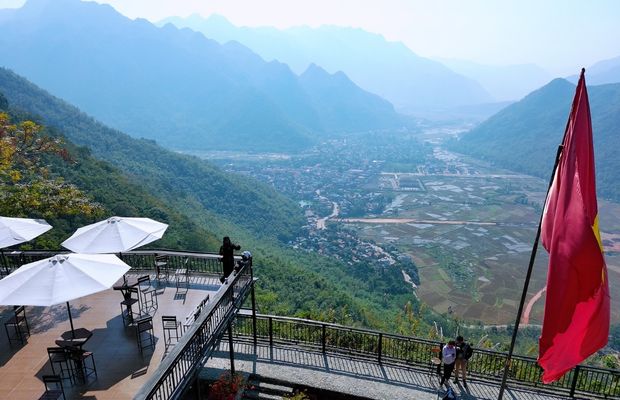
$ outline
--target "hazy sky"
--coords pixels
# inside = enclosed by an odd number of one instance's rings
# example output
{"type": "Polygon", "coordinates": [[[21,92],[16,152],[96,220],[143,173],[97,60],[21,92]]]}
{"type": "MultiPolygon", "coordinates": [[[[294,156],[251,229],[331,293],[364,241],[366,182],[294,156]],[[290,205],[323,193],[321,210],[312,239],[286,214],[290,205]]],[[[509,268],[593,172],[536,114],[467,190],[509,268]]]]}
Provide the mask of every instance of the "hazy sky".
{"type": "MultiPolygon", "coordinates": [[[[359,27],[372,32],[383,34],[387,39],[402,41],[417,54],[428,57],[456,58],[497,65],[521,63],[535,63],[558,75],[575,74],[583,66],[588,66],[600,60],[620,56],[620,0],[373,0],[96,0],[111,5],[124,15],[133,18],[140,17],[156,21],[168,16],[186,16],[195,12],[205,16],[215,13],[223,15],[236,25],[253,26],[272,26],[283,28],[299,25],[317,26],[324,24],[359,27]]],[[[19,7],[25,0],[0,0],[0,7],[19,7]]]]}

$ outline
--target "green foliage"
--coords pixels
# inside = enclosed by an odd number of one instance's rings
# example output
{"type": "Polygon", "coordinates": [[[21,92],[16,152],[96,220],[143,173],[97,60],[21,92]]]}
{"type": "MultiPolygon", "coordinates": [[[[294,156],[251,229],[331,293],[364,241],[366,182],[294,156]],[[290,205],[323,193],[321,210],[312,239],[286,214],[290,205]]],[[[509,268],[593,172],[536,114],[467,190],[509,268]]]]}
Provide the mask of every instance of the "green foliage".
{"type": "Polygon", "coordinates": [[[293,394],[284,396],[283,399],[292,400],[310,400],[310,398],[304,391],[300,391],[293,394]]]}
{"type": "Polygon", "coordinates": [[[243,176],[228,174],[213,165],[194,157],[186,156],[166,150],[149,140],[138,140],[104,126],[63,101],[53,97],[10,71],[0,68],[0,92],[4,93],[14,106],[37,116],[47,125],[57,128],[73,143],[87,147],[93,156],[110,163],[124,172],[130,182],[142,188],[177,210],[207,226],[213,225],[215,219],[222,219],[235,225],[243,225],[245,229],[259,236],[285,240],[292,238],[303,223],[303,215],[297,205],[265,185],[243,176]]]}
{"type": "Polygon", "coordinates": [[[6,113],[0,112],[0,215],[39,217],[51,218],[58,216],[82,214],[87,215],[97,214],[100,210],[100,206],[92,201],[75,186],[65,182],[63,178],[50,176],[49,166],[45,161],[45,157],[56,156],[57,163],[62,162],[69,165],[68,154],[59,140],[42,134],[42,127],[29,120],[11,123],[11,117],[6,113]]]}
{"type": "MultiPolygon", "coordinates": [[[[518,102],[504,109],[466,134],[459,140],[452,141],[448,146],[453,150],[490,161],[499,166],[548,179],[551,173],[557,148],[561,143],[575,90],[575,86],[562,79],[557,79],[518,102]]],[[[598,191],[604,197],[620,201],[620,186],[616,185],[620,177],[620,159],[615,152],[620,146],[620,137],[617,133],[620,122],[620,83],[588,87],[593,129],[598,191]]]]}
{"type": "Polygon", "coordinates": [[[1,93],[0,94],[0,110],[8,110],[8,101],[5,96],[1,93]]]}

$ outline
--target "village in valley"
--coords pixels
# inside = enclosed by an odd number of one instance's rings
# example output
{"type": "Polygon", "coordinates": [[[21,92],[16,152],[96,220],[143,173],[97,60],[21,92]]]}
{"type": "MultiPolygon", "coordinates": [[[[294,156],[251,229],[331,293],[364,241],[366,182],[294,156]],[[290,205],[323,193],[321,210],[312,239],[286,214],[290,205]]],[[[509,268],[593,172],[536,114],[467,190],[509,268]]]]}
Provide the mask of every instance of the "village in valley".
{"type": "MultiPolygon", "coordinates": [[[[414,134],[399,132],[371,132],[330,140],[302,154],[268,154],[216,153],[199,155],[217,163],[226,170],[250,175],[273,186],[282,193],[298,201],[305,212],[307,223],[298,237],[288,244],[292,247],[329,256],[344,262],[354,271],[357,263],[365,262],[379,268],[399,268],[404,282],[412,287],[412,296],[417,296],[437,312],[450,314],[456,319],[477,323],[504,325],[510,322],[516,313],[521,287],[514,283],[523,281],[544,199],[546,184],[544,179],[516,173],[445,150],[441,143],[455,138],[460,130],[454,127],[427,127],[414,134]]],[[[541,290],[545,287],[547,253],[540,247],[528,297],[533,299],[526,320],[534,326],[542,320],[541,290]]],[[[606,246],[614,248],[620,228],[620,209],[613,204],[601,201],[600,210],[607,217],[602,228],[606,246]]],[[[616,252],[607,252],[611,281],[620,279],[616,252]]],[[[616,314],[611,319],[619,320],[620,316],[616,314]]]]}

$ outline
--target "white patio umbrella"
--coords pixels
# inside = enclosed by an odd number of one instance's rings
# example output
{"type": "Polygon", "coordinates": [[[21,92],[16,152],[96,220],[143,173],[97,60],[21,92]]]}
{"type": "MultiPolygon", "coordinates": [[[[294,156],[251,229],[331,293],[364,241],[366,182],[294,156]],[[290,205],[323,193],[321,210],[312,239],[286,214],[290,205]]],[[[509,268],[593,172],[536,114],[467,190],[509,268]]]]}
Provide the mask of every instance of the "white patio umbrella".
{"type": "Polygon", "coordinates": [[[0,217],[0,249],[22,243],[31,240],[40,235],[46,232],[52,228],[45,220],[41,219],[14,218],[10,217],[0,217]]]}
{"type": "Polygon", "coordinates": [[[72,333],[74,330],[69,301],[110,288],[114,283],[131,268],[115,255],[103,254],[73,254],[57,255],[49,258],[24,265],[0,281],[0,305],[16,305],[51,306],[66,301],[72,333]]]}
{"type": "Polygon", "coordinates": [[[161,238],[169,225],[147,218],[112,217],[105,220],[79,228],[73,235],[62,243],[62,246],[75,252],[84,253],[119,253],[129,251],[152,242],[161,238]]]}

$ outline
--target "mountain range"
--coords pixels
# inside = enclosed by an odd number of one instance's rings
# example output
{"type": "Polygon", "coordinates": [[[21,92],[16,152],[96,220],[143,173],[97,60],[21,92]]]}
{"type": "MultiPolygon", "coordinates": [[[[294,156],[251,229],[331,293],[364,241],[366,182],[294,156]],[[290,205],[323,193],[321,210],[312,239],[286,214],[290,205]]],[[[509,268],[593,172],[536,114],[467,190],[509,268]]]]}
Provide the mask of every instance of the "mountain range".
{"type": "Polygon", "coordinates": [[[130,20],[107,5],[75,0],[29,0],[21,9],[0,11],[0,48],[4,49],[0,64],[21,74],[38,85],[69,101],[108,125],[138,137],[154,139],[170,148],[198,150],[231,149],[282,151],[296,150],[310,145],[323,136],[343,132],[400,128],[408,122],[387,101],[358,87],[342,73],[331,74],[314,65],[298,77],[288,66],[277,61],[267,62],[241,44],[233,42],[222,45],[188,29],[178,29],[169,24],[161,29],[142,19],[130,20]]]}
{"type": "Polygon", "coordinates": [[[281,30],[269,27],[252,28],[235,26],[222,16],[214,15],[207,18],[195,14],[185,18],[173,17],[162,20],[157,25],[172,24],[179,27],[186,27],[203,33],[208,37],[222,43],[237,41],[250,48],[267,60],[276,60],[287,63],[295,72],[300,73],[313,63],[332,73],[342,71],[358,85],[389,100],[400,110],[405,112],[423,108],[449,107],[494,102],[493,98],[477,82],[451,70],[439,62],[417,55],[402,43],[386,41],[382,36],[359,29],[333,26],[322,26],[316,29],[304,26],[281,30]]]}
{"type": "MultiPolygon", "coordinates": [[[[588,78],[588,83],[594,85],[598,85],[612,83],[620,83],[620,56],[614,58],[600,61],[587,68],[586,71],[588,78]]],[[[566,79],[576,84],[580,75],[575,74],[566,79]]]]}
{"type": "MultiPolygon", "coordinates": [[[[503,167],[548,179],[550,176],[557,147],[561,143],[575,90],[575,85],[564,79],[555,79],[543,87],[533,92],[520,101],[507,107],[464,135],[457,141],[450,143],[450,148],[455,151],[472,155],[492,162],[503,167]]],[[[617,184],[620,180],[620,159],[617,155],[617,150],[620,146],[620,136],[617,131],[620,123],[620,84],[607,84],[596,86],[588,86],[588,91],[592,117],[598,193],[602,196],[609,199],[620,201],[620,189],[617,184]]],[[[586,75],[586,80],[589,85],[589,79],[586,75]]]]}

